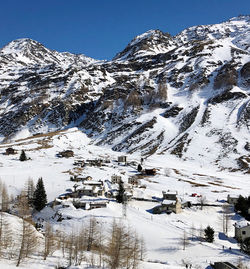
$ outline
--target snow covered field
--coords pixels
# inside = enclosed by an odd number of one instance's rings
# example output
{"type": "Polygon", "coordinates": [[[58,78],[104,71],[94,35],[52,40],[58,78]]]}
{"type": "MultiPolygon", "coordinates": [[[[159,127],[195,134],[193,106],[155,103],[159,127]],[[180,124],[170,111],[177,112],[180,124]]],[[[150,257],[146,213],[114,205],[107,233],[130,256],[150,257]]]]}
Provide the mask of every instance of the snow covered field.
{"type": "MultiPolygon", "coordinates": [[[[135,188],[134,195],[138,198],[152,199],[153,196],[159,200],[162,196],[162,191],[170,190],[176,192],[183,200],[198,203],[199,198],[191,197],[192,192],[207,198],[205,202],[213,206],[205,206],[202,211],[199,205],[184,209],[180,214],[166,214],[154,215],[149,211],[159,203],[147,201],[132,200],[128,202],[126,216],[124,218],[122,206],[114,201],[110,201],[106,208],[88,210],[78,209],[71,207],[59,209],[63,216],[67,216],[72,219],[57,222],[48,217],[53,214],[53,210],[43,209],[40,216],[51,221],[55,229],[71,230],[84,224],[91,216],[95,216],[108,230],[114,218],[136,229],[137,233],[144,238],[147,249],[146,261],[141,264],[141,268],[162,268],[173,269],[184,268],[185,264],[192,264],[192,268],[209,268],[209,263],[217,261],[228,261],[236,264],[241,260],[250,267],[250,259],[239,251],[239,247],[234,239],[234,229],[233,224],[241,218],[232,212],[228,237],[222,233],[222,226],[220,218],[221,207],[229,194],[233,196],[241,194],[245,196],[249,195],[250,186],[249,175],[225,171],[221,172],[208,164],[201,165],[193,162],[184,162],[168,155],[153,155],[145,159],[143,164],[143,168],[156,168],[158,173],[154,176],[144,176],[140,183],[147,188],[135,188]],[[215,229],[215,243],[202,242],[196,239],[202,229],[209,225],[215,229]],[[181,242],[185,231],[190,240],[184,251],[181,242]]],[[[0,154],[1,180],[6,183],[9,192],[14,195],[19,194],[30,176],[35,183],[39,177],[43,178],[49,202],[52,201],[68,189],[72,189],[74,182],[70,181],[70,175],[79,173],[83,176],[90,176],[95,180],[109,180],[113,174],[121,175],[123,180],[127,182],[128,177],[137,174],[135,165],[127,166],[117,163],[117,157],[122,153],[114,152],[109,149],[91,145],[88,137],[77,129],[73,128],[62,132],[19,140],[11,144],[2,144],[0,148],[1,154],[10,146],[19,152],[15,155],[8,155],[0,154]],[[79,170],[73,165],[75,159],[96,159],[98,158],[109,158],[111,162],[101,167],[85,167],[79,170]],[[74,150],[75,158],[59,158],[55,155],[62,150],[74,150]],[[22,148],[31,159],[20,163],[19,155],[22,148]]],[[[56,254],[45,262],[41,258],[28,260],[22,264],[20,268],[54,268],[61,259],[56,254]]],[[[14,268],[15,262],[0,260],[0,268],[14,268]]],[[[140,161],[141,155],[128,155],[128,161],[140,161]]],[[[86,268],[83,264],[80,268],[86,268]]]]}

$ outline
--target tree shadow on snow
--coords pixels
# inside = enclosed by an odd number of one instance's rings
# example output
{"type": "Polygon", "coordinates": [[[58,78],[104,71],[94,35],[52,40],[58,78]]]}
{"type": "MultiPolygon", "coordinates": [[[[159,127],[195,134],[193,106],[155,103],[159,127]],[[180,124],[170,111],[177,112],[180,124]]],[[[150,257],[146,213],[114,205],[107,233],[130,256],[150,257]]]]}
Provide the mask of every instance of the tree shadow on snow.
{"type": "Polygon", "coordinates": [[[152,199],[160,202],[163,201],[163,198],[158,197],[154,196],[152,196],[152,199]]]}
{"type": "Polygon", "coordinates": [[[156,249],[157,252],[165,253],[168,252],[175,252],[180,250],[180,248],[174,247],[164,247],[156,249]]]}
{"type": "Polygon", "coordinates": [[[237,240],[231,237],[226,236],[224,233],[220,232],[219,232],[218,236],[220,240],[228,241],[229,242],[235,244],[237,244],[237,240]]]}
{"type": "Polygon", "coordinates": [[[238,214],[236,214],[230,219],[233,220],[237,221],[244,220],[244,218],[238,214]]]}

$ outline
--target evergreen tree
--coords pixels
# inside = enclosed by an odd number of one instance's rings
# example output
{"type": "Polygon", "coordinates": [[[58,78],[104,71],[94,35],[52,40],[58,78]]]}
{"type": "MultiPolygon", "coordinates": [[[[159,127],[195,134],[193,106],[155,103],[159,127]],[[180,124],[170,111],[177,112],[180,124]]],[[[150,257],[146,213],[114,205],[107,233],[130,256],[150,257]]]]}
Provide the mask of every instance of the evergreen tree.
{"type": "Polygon", "coordinates": [[[20,161],[26,161],[27,159],[27,157],[24,150],[22,150],[19,158],[20,161]]]}
{"type": "Polygon", "coordinates": [[[235,205],[235,211],[238,212],[244,217],[248,219],[249,215],[248,217],[248,209],[250,206],[250,196],[248,197],[244,197],[240,195],[238,199],[236,204],[235,205]]]}
{"type": "Polygon", "coordinates": [[[43,209],[45,206],[47,202],[47,197],[44,186],[42,178],[39,178],[37,183],[36,188],[33,195],[34,198],[33,201],[34,208],[39,211],[43,209]]]}
{"type": "Polygon", "coordinates": [[[249,237],[244,240],[240,242],[240,247],[242,251],[248,254],[250,254],[250,237],[249,237]]]}
{"type": "Polygon", "coordinates": [[[142,167],[141,164],[138,164],[137,168],[138,172],[141,172],[142,171],[142,167]]]}
{"type": "Polygon", "coordinates": [[[212,243],[214,240],[214,229],[209,226],[206,226],[208,227],[204,230],[205,236],[205,240],[208,242],[212,243]]]}
{"type": "Polygon", "coordinates": [[[119,182],[119,186],[118,195],[116,197],[117,202],[119,203],[123,203],[124,199],[124,195],[125,191],[123,184],[123,182],[121,181],[119,182]]]}

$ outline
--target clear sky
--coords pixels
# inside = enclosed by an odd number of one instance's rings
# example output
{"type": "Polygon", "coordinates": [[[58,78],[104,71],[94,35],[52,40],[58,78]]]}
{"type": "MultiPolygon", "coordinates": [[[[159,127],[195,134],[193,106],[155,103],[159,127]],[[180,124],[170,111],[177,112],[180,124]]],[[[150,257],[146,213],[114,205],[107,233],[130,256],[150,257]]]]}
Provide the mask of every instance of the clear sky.
{"type": "Polygon", "coordinates": [[[74,53],[82,53],[96,59],[110,59],[114,57],[116,53],[124,49],[131,39],[138,35],[151,29],[159,29],[174,35],[186,28],[195,25],[219,23],[241,14],[246,15],[250,14],[250,0],[123,0],[40,0],[1,0],[0,11],[0,47],[2,47],[12,40],[20,38],[30,38],[38,41],[45,45],[46,47],[60,51],[68,51],[74,53]]]}

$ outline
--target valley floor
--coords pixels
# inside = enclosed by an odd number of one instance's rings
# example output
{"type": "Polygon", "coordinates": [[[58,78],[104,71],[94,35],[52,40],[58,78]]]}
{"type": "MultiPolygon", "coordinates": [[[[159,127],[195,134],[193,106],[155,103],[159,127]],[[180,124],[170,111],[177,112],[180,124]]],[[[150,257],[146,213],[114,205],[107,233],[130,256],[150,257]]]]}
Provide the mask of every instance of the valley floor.
{"type": "MultiPolygon", "coordinates": [[[[185,268],[186,264],[192,264],[192,268],[210,268],[208,264],[218,261],[228,261],[236,264],[241,261],[250,267],[250,257],[240,252],[237,243],[233,238],[234,234],[233,224],[242,219],[232,211],[229,228],[228,237],[222,231],[221,211],[229,193],[232,196],[241,194],[245,196],[249,195],[250,185],[247,175],[239,173],[230,173],[226,171],[220,171],[214,167],[201,166],[194,163],[181,161],[169,156],[161,155],[153,155],[144,160],[143,167],[157,169],[157,174],[153,176],[145,176],[140,182],[147,188],[135,188],[134,193],[137,198],[152,199],[152,196],[159,200],[162,196],[162,191],[176,191],[183,200],[190,201],[194,204],[199,202],[197,197],[191,197],[192,192],[207,198],[205,202],[211,206],[204,206],[202,210],[197,206],[186,208],[179,214],[164,214],[156,215],[151,213],[151,209],[156,206],[157,202],[132,200],[127,203],[126,216],[121,204],[111,200],[105,208],[89,210],[78,209],[71,207],[59,209],[61,214],[70,219],[57,222],[50,217],[55,213],[52,209],[45,209],[35,217],[40,217],[52,223],[54,229],[70,231],[84,225],[91,216],[95,216],[103,225],[106,230],[110,228],[113,218],[128,225],[144,238],[147,249],[145,261],[139,266],[146,269],[157,268],[176,269],[185,268]],[[198,240],[200,230],[205,228],[209,225],[215,229],[215,240],[212,244],[198,240]],[[185,230],[189,239],[188,245],[183,249],[182,239],[185,230]]],[[[135,165],[125,166],[115,161],[120,154],[107,149],[91,145],[89,139],[77,129],[72,129],[51,136],[35,137],[0,146],[1,154],[7,147],[12,146],[20,152],[23,148],[30,160],[23,162],[19,162],[19,154],[11,155],[0,154],[1,181],[6,183],[10,194],[18,195],[29,177],[33,178],[35,183],[40,176],[44,182],[49,202],[53,200],[68,189],[72,189],[74,182],[70,181],[70,174],[77,172],[84,176],[90,175],[93,179],[108,182],[113,174],[120,174],[124,181],[137,173],[135,165]],[[85,159],[109,158],[112,162],[100,168],[94,167],[86,167],[77,170],[73,164],[74,160],[80,158],[85,159]],[[75,158],[59,158],[55,155],[60,151],[70,149],[75,153],[75,158]]],[[[49,257],[47,261],[43,261],[41,257],[28,259],[19,268],[53,268],[64,260],[57,252],[53,257],[49,257]]],[[[0,268],[14,268],[16,263],[12,261],[0,260],[0,268]]],[[[141,155],[128,155],[129,162],[134,161],[140,162],[141,155]]],[[[84,264],[80,267],[71,268],[91,268],[84,264]]]]}

